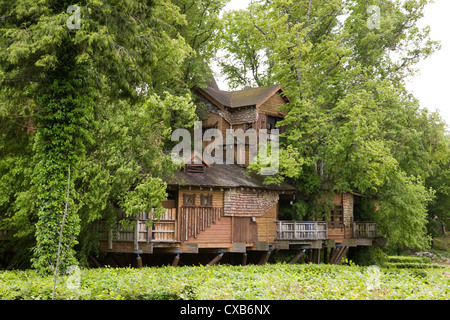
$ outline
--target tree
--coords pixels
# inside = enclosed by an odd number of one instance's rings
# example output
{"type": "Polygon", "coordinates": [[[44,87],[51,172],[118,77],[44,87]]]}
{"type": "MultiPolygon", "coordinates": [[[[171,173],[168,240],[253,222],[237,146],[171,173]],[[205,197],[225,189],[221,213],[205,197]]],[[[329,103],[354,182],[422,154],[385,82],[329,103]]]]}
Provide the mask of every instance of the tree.
{"type": "MultiPolygon", "coordinates": [[[[271,81],[280,83],[290,100],[285,109],[287,114],[283,124],[288,125],[284,138],[284,152],[280,152],[280,169],[287,168],[289,163],[289,171],[281,170],[278,176],[269,178],[271,182],[288,178],[298,187],[297,218],[323,215],[324,208],[317,204],[316,198],[330,192],[357,192],[371,199],[379,197],[380,211],[372,217],[382,225],[381,231],[389,235],[390,246],[405,247],[404,240],[414,238],[409,244],[413,249],[427,247],[426,225],[427,207],[434,192],[425,187],[426,181],[443,162],[448,147],[443,141],[445,134],[444,124],[437,118],[421,110],[418,101],[405,90],[405,79],[414,73],[416,62],[426,58],[439,48],[439,44],[430,39],[428,27],[421,29],[416,26],[428,1],[408,1],[401,3],[397,1],[354,1],[336,0],[323,2],[314,0],[294,1],[254,1],[247,11],[233,14],[246,19],[237,26],[227,29],[225,50],[229,50],[228,55],[243,63],[241,70],[251,70],[254,64],[250,39],[259,38],[263,40],[259,50],[267,53],[271,81]],[[368,23],[373,17],[369,9],[373,4],[380,9],[379,27],[368,23]],[[400,228],[388,223],[389,219],[410,219],[411,227],[400,228]]],[[[241,74],[229,73],[233,83],[241,83],[242,73],[238,70],[241,74]]]]}
{"type": "MultiPolygon", "coordinates": [[[[42,272],[53,271],[65,198],[67,165],[71,167],[70,195],[62,242],[65,258],[61,266],[62,270],[77,262],[75,248],[79,242],[79,234],[89,229],[88,223],[100,217],[111,217],[120,210],[130,216],[153,207],[159,209],[166,195],[162,175],[175,169],[169,157],[163,153],[163,146],[173,127],[190,126],[195,118],[194,108],[188,91],[179,90],[176,95],[167,92],[164,85],[177,82],[184,72],[181,65],[193,50],[176,31],[177,26],[186,25],[186,18],[174,4],[162,1],[117,1],[87,0],[76,3],[81,22],[73,11],[67,10],[74,3],[67,1],[0,1],[0,140],[0,169],[2,173],[0,195],[1,225],[15,230],[16,241],[21,241],[25,248],[33,248],[33,266],[42,272]],[[67,25],[68,21],[76,22],[75,26],[67,25]]],[[[78,244],[83,249],[87,249],[87,242],[78,244]]]]}
{"type": "MultiPolygon", "coordinates": [[[[220,40],[220,31],[222,27],[222,20],[219,16],[226,4],[230,0],[172,0],[173,4],[179,7],[180,13],[185,16],[187,23],[182,25],[178,25],[175,31],[183,37],[192,50],[189,56],[185,59],[182,67],[183,75],[181,78],[184,88],[190,89],[196,86],[204,86],[204,83],[209,79],[211,72],[208,65],[216,56],[218,49],[218,43],[220,40]]],[[[172,87],[176,88],[181,85],[179,84],[172,87]]]]}

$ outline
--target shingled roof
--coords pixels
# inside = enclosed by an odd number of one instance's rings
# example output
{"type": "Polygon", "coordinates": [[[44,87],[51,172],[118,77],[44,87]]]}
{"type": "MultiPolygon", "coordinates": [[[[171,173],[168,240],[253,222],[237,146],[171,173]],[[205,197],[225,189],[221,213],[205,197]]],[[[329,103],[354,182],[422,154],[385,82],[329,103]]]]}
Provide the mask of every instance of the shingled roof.
{"type": "Polygon", "coordinates": [[[204,173],[191,173],[183,171],[175,172],[173,178],[167,180],[169,186],[217,187],[226,188],[250,188],[277,191],[295,191],[295,187],[283,182],[279,185],[265,185],[264,182],[265,176],[249,173],[248,173],[246,169],[238,165],[232,164],[213,164],[209,167],[206,167],[204,173]]]}
{"type": "Polygon", "coordinates": [[[279,91],[282,90],[279,84],[255,88],[246,87],[245,89],[236,91],[228,91],[220,90],[216,82],[214,77],[211,77],[208,83],[207,82],[207,87],[202,89],[200,88],[196,89],[201,93],[207,95],[216,101],[224,107],[235,108],[250,106],[258,106],[263,103],[273,95],[279,91]]]}

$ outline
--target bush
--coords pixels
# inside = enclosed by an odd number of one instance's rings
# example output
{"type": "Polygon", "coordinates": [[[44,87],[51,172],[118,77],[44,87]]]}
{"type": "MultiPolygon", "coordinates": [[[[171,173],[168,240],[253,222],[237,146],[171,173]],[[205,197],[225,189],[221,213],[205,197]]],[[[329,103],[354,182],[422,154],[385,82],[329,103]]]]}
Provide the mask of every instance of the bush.
{"type": "Polygon", "coordinates": [[[412,256],[388,256],[388,262],[391,263],[408,263],[412,264],[416,263],[421,264],[428,264],[431,262],[431,258],[426,257],[412,256]]]}
{"type": "Polygon", "coordinates": [[[363,266],[368,266],[373,265],[384,266],[388,259],[387,255],[386,255],[382,249],[378,247],[374,247],[370,246],[371,247],[357,247],[353,248],[349,251],[348,258],[358,265],[363,266]]]}
{"type": "MultiPolygon", "coordinates": [[[[129,268],[119,269],[112,268],[81,270],[77,280],[71,275],[59,278],[55,298],[62,300],[214,300],[276,300],[291,299],[300,300],[357,299],[447,299],[450,294],[450,278],[443,275],[442,269],[434,269],[427,263],[411,269],[309,264],[270,264],[262,266],[231,266],[225,265],[186,267],[170,267],[133,269],[129,268]]],[[[47,300],[52,298],[53,277],[39,277],[35,271],[0,271],[0,300],[47,300]]]]}

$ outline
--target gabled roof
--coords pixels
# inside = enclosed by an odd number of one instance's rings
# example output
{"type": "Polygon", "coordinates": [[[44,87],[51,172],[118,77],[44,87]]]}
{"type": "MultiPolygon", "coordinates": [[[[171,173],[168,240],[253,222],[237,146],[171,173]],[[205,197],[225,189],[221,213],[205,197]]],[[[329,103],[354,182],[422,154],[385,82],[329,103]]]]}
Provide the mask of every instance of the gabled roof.
{"type": "Polygon", "coordinates": [[[198,91],[210,100],[217,102],[220,106],[232,108],[236,108],[248,106],[255,106],[259,107],[261,105],[271,97],[278,92],[282,92],[283,90],[279,84],[255,88],[246,88],[242,90],[234,91],[228,91],[220,90],[213,76],[211,77],[206,88],[197,88],[198,91]]]}
{"type": "Polygon", "coordinates": [[[190,157],[184,160],[184,164],[192,164],[196,163],[196,159],[197,157],[198,161],[202,163],[208,167],[212,167],[211,166],[197,150],[194,150],[194,152],[192,152],[190,157]]]}

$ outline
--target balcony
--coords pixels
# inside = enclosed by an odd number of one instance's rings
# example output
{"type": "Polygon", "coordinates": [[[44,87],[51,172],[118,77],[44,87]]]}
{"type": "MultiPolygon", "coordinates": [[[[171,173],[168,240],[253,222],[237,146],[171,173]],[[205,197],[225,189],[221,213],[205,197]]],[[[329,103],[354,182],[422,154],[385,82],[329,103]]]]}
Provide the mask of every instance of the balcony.
{"type": "Polygon", "coordinates": [[[328,235],[327,232],[327,222],[312,222],[290,221],[277,221],[276,238],[278,240],[326,240],[328,235]]]}
{"type": "Polygon", "coordinates": [[[368,239],[374,239],[378,237],[378,228],[376,223],[368,222],[353,222],[352,226],[346,227],[342,224],[341,232],[336,226],[325,221],[315,222],[291,221],[276,221],[277,226],[276,231],[276,240],[325,240],[334,238],[338,239],[342,238],[341,240],[349,238],[368,239]],[[336,230],[342,233],[340,236],[336,234],[336,230]],[[333,231],[331,236],[329,232],[333,231]]]}
{"type": "Polygon", "coordinates": [[[353,225],[353,238],[363,238],[372,239],[377,237],[378,235],[378,227],[376,223],[368,222],[354,222],[353,225]]]}

